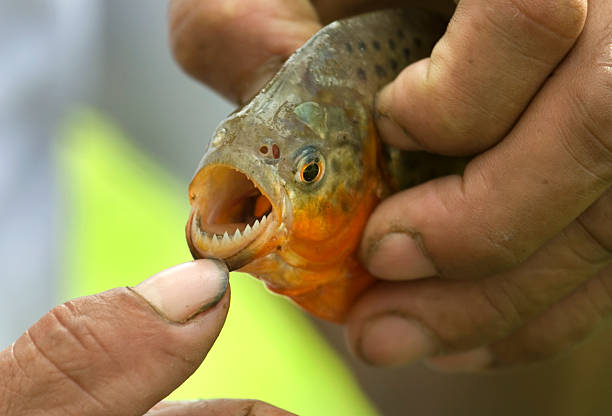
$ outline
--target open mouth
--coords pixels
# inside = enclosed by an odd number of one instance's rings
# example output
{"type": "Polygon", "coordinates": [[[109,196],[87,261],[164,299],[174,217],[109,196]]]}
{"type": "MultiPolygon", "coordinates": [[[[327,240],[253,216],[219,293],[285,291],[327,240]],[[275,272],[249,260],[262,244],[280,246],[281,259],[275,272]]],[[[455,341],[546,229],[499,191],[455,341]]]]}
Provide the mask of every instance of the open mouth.
{"type": "Polygon", "coordinates": [[[222,165],[212,165],[203,169],[193,181],[190,192],[193,207],[187,234],[192,247],[199,256],[226,259],[235,255],[259,240],[267,238],[266,230],[273,230],[273,225],[277,223],[276,213],[270,200],[247,175],[230,167],[222,165]]]}

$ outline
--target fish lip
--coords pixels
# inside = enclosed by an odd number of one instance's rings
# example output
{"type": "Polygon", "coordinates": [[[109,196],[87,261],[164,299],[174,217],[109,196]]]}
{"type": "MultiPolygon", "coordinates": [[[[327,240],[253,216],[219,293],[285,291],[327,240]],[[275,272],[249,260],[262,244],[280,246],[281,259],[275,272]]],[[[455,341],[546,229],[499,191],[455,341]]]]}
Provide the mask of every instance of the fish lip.
{"type": "Polygon", "coordinates": [[[208,164],[200,169],[192,182],[192,187],[201,171],[204,176],[216,169],[222,169],[227,173],[229,169],[247,179],[253,187],[266,199],[270,206],[267,214],[247,224],[251,229],[243,237],[245,226],[237,239],[235,232],[231,239],[228,232],[224,242],[219,243],[223,237],[215,233],[217,242],[213,242],[213,234],[201,227],[198,203],[192,198],[193,207],[186,226],[186,234],[189,247],[194,258],[218,258],[225,262],[230,270],[236,270],[250,262],[257,256],[267,254],[264,252],[271,251],[270,247],[276,247],[276,239],[281,231],[287,230],[283,223],[282,196],[274,199],[270,193],[279,194],[280,189],[273,189],[272,192],[266,190],[263,186],[248,175],[245,170],[229,164],[216,162],[208,164]]]}

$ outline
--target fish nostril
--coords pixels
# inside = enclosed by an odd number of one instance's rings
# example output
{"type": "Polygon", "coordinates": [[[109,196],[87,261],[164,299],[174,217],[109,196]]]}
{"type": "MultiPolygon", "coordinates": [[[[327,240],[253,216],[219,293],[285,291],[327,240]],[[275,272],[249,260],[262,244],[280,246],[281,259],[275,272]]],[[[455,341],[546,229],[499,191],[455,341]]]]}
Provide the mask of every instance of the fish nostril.
{"type": "Polygon", "coordinates": [[[280,157],[280,150],[277,144],[273,144],[272,150],[273,158],[275,159],[279,159],[280,157]]]}
{"type": "Polygon", "coordinates": [[[268,153],[268,146],[264,145],[259,148],[259,152],[265,155],[268,153]]]}

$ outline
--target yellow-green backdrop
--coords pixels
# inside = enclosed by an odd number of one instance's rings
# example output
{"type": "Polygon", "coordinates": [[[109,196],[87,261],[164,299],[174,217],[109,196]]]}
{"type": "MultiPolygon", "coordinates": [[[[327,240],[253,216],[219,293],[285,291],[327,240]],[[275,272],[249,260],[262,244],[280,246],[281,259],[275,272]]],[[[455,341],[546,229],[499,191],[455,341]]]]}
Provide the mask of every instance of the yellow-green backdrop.
{"type": "MultiPolygon", "coordinates": [[[[178,182],[162,168],[137,151],[114,124],[95,111],[82,111],[69,118],[65,125],[57,154],[58,167],[66,198],[67,219],[64,233],[66,239],[61,297],[58,301],[103,291],[113,287],[134,285],[148,276],[172,265],[191,260],[184,238],[184,225],[188,212],[186,192],[187,184],[178,182]]],[[[302,415],[376,415],[376,411],[363,394],[342,361],[319,335],[300,311],[286,300],[271,294],[256,279],[234,272],[230,279],[232,290],[232,302],[226,325],[204,363],[192,377],[171,395],[170,399],[187,399],[221,397],[257,398],[302,415]]]]}

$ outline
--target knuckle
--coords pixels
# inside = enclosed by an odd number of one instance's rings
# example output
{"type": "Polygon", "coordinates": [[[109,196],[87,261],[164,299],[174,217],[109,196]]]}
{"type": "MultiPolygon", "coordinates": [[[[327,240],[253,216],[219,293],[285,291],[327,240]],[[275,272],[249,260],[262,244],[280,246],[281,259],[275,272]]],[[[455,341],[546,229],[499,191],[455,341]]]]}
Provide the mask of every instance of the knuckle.
{"type": "Polygon", "coordinates": [[[515,9],[516,14],[520,15],[529,23],[541,28],[559,38],[575,40],[581,33],[587,14],[587,0],[558,0],[554,1],[544,0],[511,0],[515,9]]]}
{"type": "Polygon", "coordinates": [[[469,92],[456,90],[449,93],[444,90],[441,95],[447,98],[453,96],[454,102],[439,100],[440,106],[436,108],[437,116],[434,135],[436,140],[428,140],[433,145],[438,146],[442,144],[445,152],[449,152],[458,155],[470,155],[488,148],[496,142],[505,129],[507,122],[493,110],[485,106],[480,98],[469,92]]]}
{"type": "Polygon", "coordinates": [[[485,325],[483,325],[492,336],[493,340],[498,340],[506,336],[512,331],[519,327],[523,321],[521,310],[517,300],[518,296],[514,293],[515,289],[505,281],[495,281],[492,280],[483,282],[480,287],[481,295],[486,303],[489,312],[486,316],[485,325]]]}
{"type": "Polygon", "coordinates": [[[586,72],[575,87],[573,97],[577,120],[575,122],[579,128],[578,134],[565,135],[564,144],[573,156],[585,169],[608,185],[612,182],[612,31],[609,31],[596,48],[591,52],[590,60],[586,62],[586,72]]]}
{"type": "MultiPolygon", "coordinates": [[[[451,44],[442,40],[433,54],[430,61],[430,69],[428,79],[424,86],[423,95],[427,96],[428,106],[427,110],[431,118],[437,121],[430,126],[431,131],[430,136],[426,143],[426,150],[457,155],[475,154],[489,147],[496,142],[508,126],[509,122],[495,107],[490,105],[483,97],[484,92],[482,86],[474,83],[478,77],[474,78],[473,74],[458,71],[452,68],[462,68],[461,55],[451,47],[451,44]]],[[[407,101],[411,101],[413,88],[408,83],[412,81],[405,77],[406,84],[397,89],[403,92],[407,101]]],[[[402,81],[404,77],[400,76],[397,81],[402,81]]]]}
{"type": "MultiPolygon", "coordinates": [[[[588,265],[593,266],[600,267],[608,262],[612,259],[612,215],[599,221],[590,221],[587,216],[590,212],[589,210],[577,218],[576,222],[581,232],[581,239],[568,239],[569,243],[568,246],[577,256],[583,259],[588,265]]],[[[612,205],[606,207],[610,209],[612,205]]]]}
{"type": "Polygon", "coordinates": [[[439,320],[439,324],[435,326],[435,332],[443,347],[442,350],[445,352],[469,349],[492,343],[503,339],[521,325],[522,320],[514,301],[506,290],[487,281],[472,284],[469,290],[470,307],[465,310],[465,314],[457,313],[452,319],[448,317],[444,320],[439,320]]]}
{"type": "Polygon", "coordinates": [[[488,274],[509,270],[519,265],[529,257],[537,248],[537,242],[530,238],[525,238],[521,234],[521,225],[512,223],[514,217],[510,217],[504,211],[503,207],[498,208],[488,205],[487,212],[483,212],[480,217],[485,219],[490,218],[488,221],[484,220],[479,223],[474,224],[473,233],[473,240],[478,248],[478,253],[481,260],[479,266],[487,269],[488,274]],[[508,218],[504,222],[504,218],[508,218]]]}

